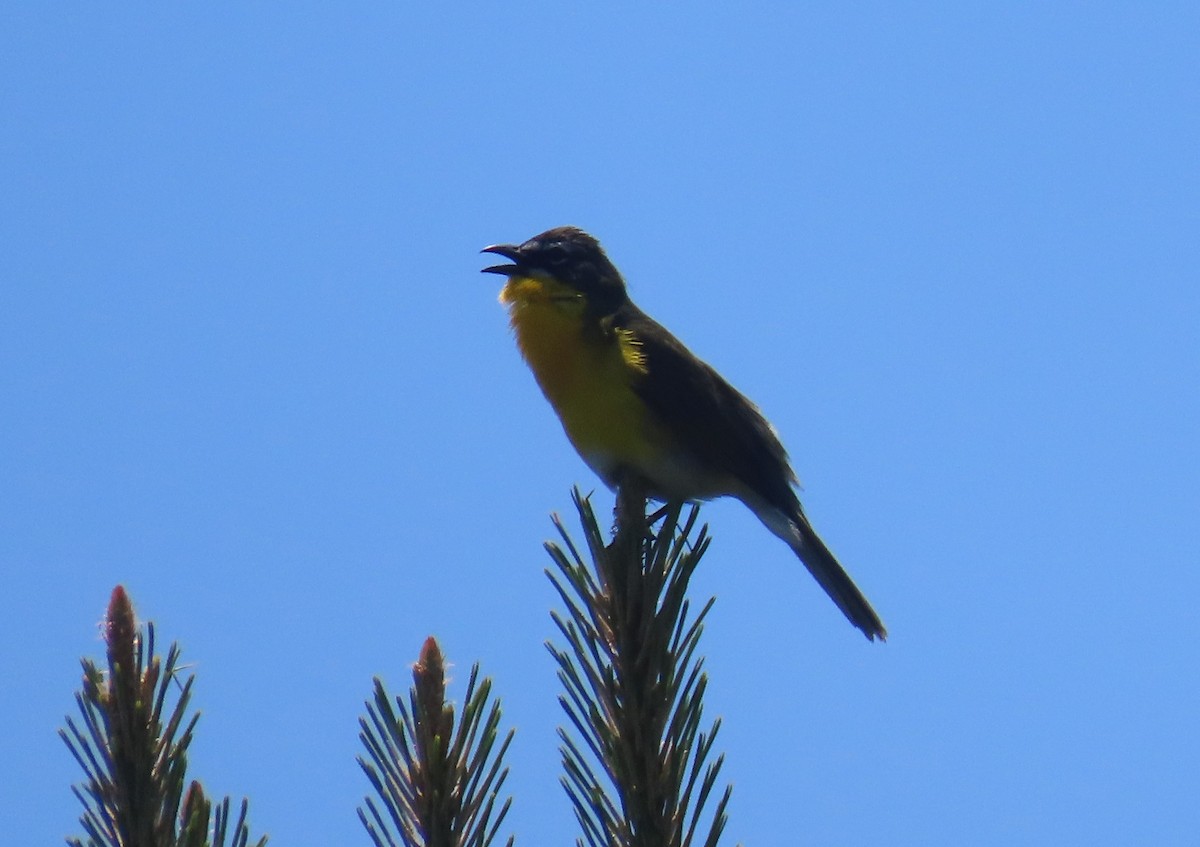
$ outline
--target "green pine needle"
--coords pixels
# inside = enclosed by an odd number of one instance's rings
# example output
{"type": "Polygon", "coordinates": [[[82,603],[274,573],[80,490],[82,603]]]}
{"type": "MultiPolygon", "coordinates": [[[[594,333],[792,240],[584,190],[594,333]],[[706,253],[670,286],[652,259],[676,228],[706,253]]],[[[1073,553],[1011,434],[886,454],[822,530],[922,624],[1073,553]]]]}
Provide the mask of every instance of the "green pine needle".
{"type": "Polygon", "coordinates": [[[731,789],[727,788],[710,812],[706,811],[724,759],[709,760],[720,722],[703,731],[702,703],[707,681],[697,650],[704,619],[714,602],[711,598],[693,618],[685,592],[709,541],[705,526],[693,538],[699,510],[692,506],[681,526],[682,503],[668,504],[650,523],[645,514],[645,497],[635,484],[625,484],[619,491],[614,541],[607,543],[589,501],[576,489],[573,493],[590,561],[585,561],[559,517],[553,520],[563,544],[546,544],[558,572],[546,571],[566,609],[551,616],[567,646],[546,645],[557,664],[564,693],[559,698],[570,726],[559,730],[564,786],[582,830],[581,847],[680,847],[715,845],[724,829],[731,789]]]}
{"type": "Polygon", "coordinates": [[[368,754],[358,760],[379,799],[366,797],[358,816],[377,847],[486,847],[493,843],[510,806],[512,798],[506,798],[497,810],[497,800],[509,772],[502,762],[515,732],[510,729],[499,745],[501,711],[499,703],[491,698],[491,680],[478,680],[478,664],[471,670],[460,721],[455,726],[455,709],[445,699],[445,663],[435,639],[428,638],[413,671],[414,681],[407,701],[389,696],[381,680],[375,678],[373,699],[367,702],[367,717],[360,719],[360,737],[368,754]]]}
{"type": "MultiPolygon", "coordinates": [[[[84,658],[82,689],[75,695],[83,726],[68,716],[60,735],[83,770],[86,780],[72,789],[84,807],[80,822],[86,837],[67,839],[71,847],[226,847],[247,847],[249,836],[245,799],[231,831],[229,797],[214,806],[197,782],[186,783],[187,755],[199,716],[188,711],[194,676],[179,682],[179,647],[172,644],[164,661],[156,652],[153,623],[139,630],[127,592],[120,585],[113,591],[105,622],[107,672],[84,658]]],[[[265,847],[266,836],[256,842],[256,847],[265,847]]]]}

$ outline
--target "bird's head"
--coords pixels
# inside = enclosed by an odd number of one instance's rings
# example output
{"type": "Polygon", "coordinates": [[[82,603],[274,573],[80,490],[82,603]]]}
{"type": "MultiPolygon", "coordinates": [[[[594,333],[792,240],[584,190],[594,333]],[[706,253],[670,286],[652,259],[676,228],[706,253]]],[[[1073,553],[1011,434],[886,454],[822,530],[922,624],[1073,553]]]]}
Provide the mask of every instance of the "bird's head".
{"type": "Polygon", "coordinates": [[[539,234],[519,245],[501,244],[485,247],[482,252],[493,253],[513,262],[485,267],[482,272],[499,274],[509,278],[500,299],[511,304],[521,299],[582,300],[589,312],[600,316],[614,311],[627,298],[624,281],[595,238],[576,227],[558,227],[539,234]]]}

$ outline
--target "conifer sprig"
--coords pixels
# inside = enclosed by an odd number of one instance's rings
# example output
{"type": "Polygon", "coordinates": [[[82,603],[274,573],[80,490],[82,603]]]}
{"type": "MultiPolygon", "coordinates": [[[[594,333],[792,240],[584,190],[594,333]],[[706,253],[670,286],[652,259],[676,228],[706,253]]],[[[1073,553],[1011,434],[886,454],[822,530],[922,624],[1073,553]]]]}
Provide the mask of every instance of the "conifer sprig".
{"type": "Polygon", "coordinates": [[[499,703],[491,699],[491,680],[478,680],[478,664],[472,668],[459,723],[456,728],[454,707],[446,702],[445,662],[435,639],[427,638],[413,672],[414,681],[407,704],[399,696],[393,701],[379,678],[375,678],[373,700],[367,702],[367,717],[360,719],[360,736],[369,756],[357,759],[375,789],[380,802],[368,796],[358,815],[377,847],[486,847],[493,842],[512,802],[507,797],[497,810],[498,797],[509,772],[502,762],[515,732],[510,729],[497,749],[501,711],[499,703]]]}
{"type": "MultiPolygon", "coordinates": [[[[72,789],[85,808],[79,820],[87,836],[67,839],[71,847],[225,847],[244,847],[248,844],[247,801],[243,800],[233,827],[229,828],[231,808],[228,796],[214,806],[197,781],[186,784],[187,752],[200,714],[187,712],[195,676],[180,682],[178,677],[180,649],[172,643],[165,660],[156,654],[153,623],[139,632],[130,600],[121,585],[113,591],[103,627],[107,650],[107,672],[83,658],[83,682],[75,698],[82,718],[82,727],[69,717],[60,735],[85,773],[86,781],[72,789]]],[[[261,847],[268,841],[264,835],[255,845],[261,847]]]]}
{"type": "Polygon", "coordinates": [[[724,757],[708,762],[721,721],[702,731],[702,702],[708,680],[696,652],[703,620],[713,603],[712,599],[689,621],[688,584],[709,542],[706,526],[690,541],[699,511],[693,506],[680,527],[681,503],[671,503],[652,519],[647,518],[644,491],[632,480],[619,487],[614,539],[607,545],[590,504],[576,489],[572,495],[581,521],[590,564],[584,560],[559,518],[554,521],[564,545],[546,544],[559,572],[548,573],[567,610],[552,616],[568,645],[564,649],[549,643],[565,693],[559,698],[573,729],[559,729],[565,788],[584,833],[577,843],[589,847],[714,847],[724,829],[731,789],[726,787],[709,816],[706,812],[724,757]]]}

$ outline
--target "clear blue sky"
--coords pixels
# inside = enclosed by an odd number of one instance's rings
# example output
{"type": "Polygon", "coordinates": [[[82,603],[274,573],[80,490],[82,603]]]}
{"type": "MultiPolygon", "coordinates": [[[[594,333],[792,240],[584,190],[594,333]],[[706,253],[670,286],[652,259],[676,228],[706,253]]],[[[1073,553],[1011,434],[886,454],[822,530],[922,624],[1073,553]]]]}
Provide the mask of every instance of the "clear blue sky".
{"type": "Polygon", "coordinates": [[[357,719],[376,673],[400,690],[425,635],[438,635],[462,682],[481,659],[519,732],[512,754],[513,828],[522,844],[571,843],[576,827],[558,785],[556,679],[544,646],[555,597],[543,574],[550,511],[570,512],[569,487],[599,485],[573,453],[515,351],[479,247],[571,222],[595,233],[627,276],[634,298],[761,405],[791,450],[811,518],[886,619],[892,640],[870,646],[839,615],[786,549],[735,502],[705,508],[715,539],[694,591],[719,597],[703,642],[733,793],[728,844],[1194,844],[1200,827],[1200,683],[1194,633],[1200,578],[1200,8],[1195,4],[778,4],[774,8],[568,9],[561,4],[481,4],[443,13],[430,4],[179,4],[131,9],[46,3],[11,6],[0,15],[0,560],[8,614],[0,657],[0,826],[11,844],[51,844],[77,829],[76,766],[54,732],[73,704],[80,655],[101,655],[96,623],[116,582],[194,664],[203,716],[191,763],[212,792],[251,796],[253,825],[282,845],[368,844],[353,811],[368,787],[357,767],[357,719]]]}

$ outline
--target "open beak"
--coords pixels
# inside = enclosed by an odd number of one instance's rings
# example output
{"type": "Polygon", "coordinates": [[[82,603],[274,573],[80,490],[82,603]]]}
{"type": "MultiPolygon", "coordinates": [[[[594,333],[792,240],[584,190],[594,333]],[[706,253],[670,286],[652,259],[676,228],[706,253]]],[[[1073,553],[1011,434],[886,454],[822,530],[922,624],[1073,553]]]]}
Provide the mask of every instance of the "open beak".
{"type": "MultiPolygon", "coordinates": [[[[518,246],[509,244],[498,244],[483,248],[480,252],[496,254],[510,260],[515,263],[519,263],[521,254],[518,246]]],[[[519,268],[518,264],[501,264],[483,268],[482,272],[510,276],[517,272],[519,268]]]]}

